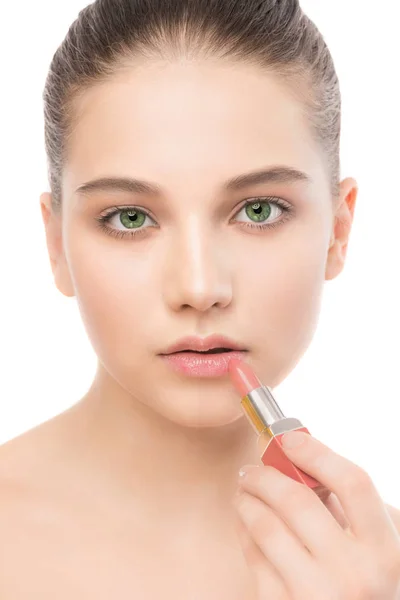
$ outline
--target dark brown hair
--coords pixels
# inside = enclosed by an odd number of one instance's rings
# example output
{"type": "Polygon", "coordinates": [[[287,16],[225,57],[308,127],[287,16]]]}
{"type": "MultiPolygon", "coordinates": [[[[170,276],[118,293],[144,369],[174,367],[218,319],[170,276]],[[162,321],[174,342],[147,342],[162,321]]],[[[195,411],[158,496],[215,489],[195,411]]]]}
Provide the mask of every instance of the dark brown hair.
{"type": "Polygon", "coordinates": [[[338,79],[330,52],[315,24],[303,13],[298,0],[97,0],[81,10],[52,58],[43,93],[45,125],[45,144],[48,163],[48,175],[52,194],[53,210],[57,211],[62,204],[61,177],[67,154],[68,139],[78,118],[74,103],[90,87],[110,79],[116,73],[140,61],[159,59],[172,61],[181,57],[192,59],[207,58],[245,63],[275,74],[286,84],[288,91],[301,101],[313,137],[320,145],[330,182],[332,198],[336,199],[339,191],[340,164],[339,157],[341,110],[341,99],[338,79]]]}

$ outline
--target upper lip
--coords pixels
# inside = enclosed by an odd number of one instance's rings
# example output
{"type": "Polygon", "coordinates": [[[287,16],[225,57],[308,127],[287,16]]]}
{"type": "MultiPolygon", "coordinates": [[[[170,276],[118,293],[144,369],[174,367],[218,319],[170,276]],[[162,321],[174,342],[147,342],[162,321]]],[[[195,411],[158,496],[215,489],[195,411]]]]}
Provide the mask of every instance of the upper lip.
{"type": "Polygon", "coordinates": [[[215,334],[205,338],[201,338],[196,336],[189,336],[182,338],[168,347],[162,354],[170,354],[176,352],[187,350],[192,351],[205,351],[217,348],[223,348],[241,351],[245,351],[245,348],[226,336],[215,334]]]}

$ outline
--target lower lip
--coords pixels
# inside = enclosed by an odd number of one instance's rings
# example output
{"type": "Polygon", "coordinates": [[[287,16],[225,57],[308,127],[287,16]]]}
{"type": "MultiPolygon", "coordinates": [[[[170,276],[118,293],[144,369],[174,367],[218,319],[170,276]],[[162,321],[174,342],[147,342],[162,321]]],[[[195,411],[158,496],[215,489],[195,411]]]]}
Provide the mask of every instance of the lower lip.
{"type": "Polygon", "coordinates": [[[203,354],[191,352],[185,352],[166,355],[161,355],[162,358],[173,370],[191,377],[219,377],[227,374],[230,360],[234,358],[242,361],[246,352],[242,351],[233,351],[217,354],[203,354]]]}

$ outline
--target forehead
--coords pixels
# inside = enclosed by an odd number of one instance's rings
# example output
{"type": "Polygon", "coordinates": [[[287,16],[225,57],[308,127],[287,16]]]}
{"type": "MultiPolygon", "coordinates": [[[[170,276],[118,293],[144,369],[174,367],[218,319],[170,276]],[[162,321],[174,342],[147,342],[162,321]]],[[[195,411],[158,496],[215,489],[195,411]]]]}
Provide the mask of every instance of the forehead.
{"type": "Polygon", "coordinates": [[[74,103],[74,128],[68,143],[68,172],[73,174],[76,185],[89,178],[109,174],[128,174],[137,168],[146,170],[152,165],[152,176],[167,176],[174,172],[193,172],[211,175],[229,164],[233,173],[262,164],[287,164],[310,173],[313,178],[320,167],[320,151],[313,138],[306,118],[304,106],[275,75],[249,66],[214,63],[168,63],[152,62],[118,71],[112,78],[85,91],[74,103]]]}

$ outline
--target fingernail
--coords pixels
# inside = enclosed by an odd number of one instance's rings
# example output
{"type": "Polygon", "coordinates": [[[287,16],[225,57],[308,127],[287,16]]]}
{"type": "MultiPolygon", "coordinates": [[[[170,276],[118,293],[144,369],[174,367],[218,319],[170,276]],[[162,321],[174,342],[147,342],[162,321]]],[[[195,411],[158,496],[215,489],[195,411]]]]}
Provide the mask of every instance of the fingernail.
{"type": "Polygon", "coordinates": [[[282,444],[284,448],[292,449],[301,445],[306,439],[306,433],[301,431],[291,431],[284,434],[282,438],[282,444]]]}
{"type": "Polygon", "coordinates": [[[259,465],[245,465],[241,467],[239,471],[239,480],[243,480],[247,474],[255,469],[259,468],[259,465]]]}

